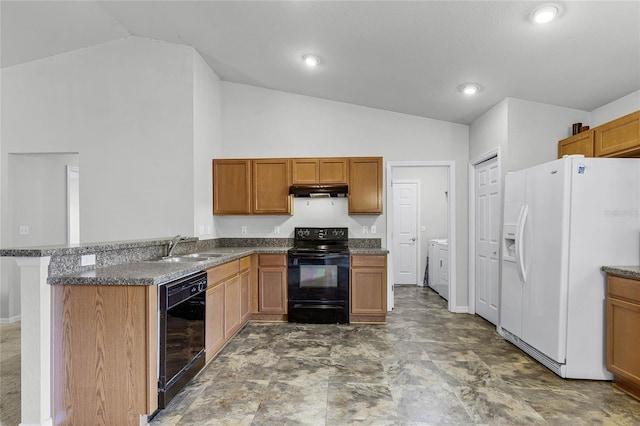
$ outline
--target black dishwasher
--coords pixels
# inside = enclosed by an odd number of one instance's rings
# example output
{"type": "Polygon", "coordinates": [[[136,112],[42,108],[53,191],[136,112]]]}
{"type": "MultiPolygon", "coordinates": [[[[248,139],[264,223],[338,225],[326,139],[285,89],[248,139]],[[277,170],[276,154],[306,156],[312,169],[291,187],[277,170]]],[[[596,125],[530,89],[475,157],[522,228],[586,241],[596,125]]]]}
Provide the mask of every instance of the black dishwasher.
{"type": "Polygon", "coordinates": [[[159,369],[158,398],[159,408],[165,408],[169,402],[202,368],[205,364],[205,309],[207,282],[207,272],[200,272],[160,286],[159,307],[159,369]]]}

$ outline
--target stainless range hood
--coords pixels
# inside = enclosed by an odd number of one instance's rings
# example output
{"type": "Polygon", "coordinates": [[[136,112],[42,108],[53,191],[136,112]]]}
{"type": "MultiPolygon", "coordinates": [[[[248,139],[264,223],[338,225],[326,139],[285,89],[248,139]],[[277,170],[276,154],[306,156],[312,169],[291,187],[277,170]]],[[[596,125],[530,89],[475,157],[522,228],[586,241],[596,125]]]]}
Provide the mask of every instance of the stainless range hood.
{"type": "Polygon", "coordinates": [[[331,185],[325,184],[314,184],[312,185],[292,185],[289,190],[289,193],[295,197],[346,197],[348,194],[348,186],[344,184],[331,185]]]}

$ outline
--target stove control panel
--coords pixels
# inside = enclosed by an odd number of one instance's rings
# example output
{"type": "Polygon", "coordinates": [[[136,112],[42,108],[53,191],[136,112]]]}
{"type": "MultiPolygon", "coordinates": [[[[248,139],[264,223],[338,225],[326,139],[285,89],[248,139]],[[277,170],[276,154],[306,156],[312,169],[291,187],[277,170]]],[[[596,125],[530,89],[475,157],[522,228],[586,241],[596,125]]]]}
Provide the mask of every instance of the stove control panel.
{"type": "Polygon", "coordinates": [[[294,235],[296,240],[321,240],[344,241],[348,240],[348,228],[295,228],[294,235]]]}

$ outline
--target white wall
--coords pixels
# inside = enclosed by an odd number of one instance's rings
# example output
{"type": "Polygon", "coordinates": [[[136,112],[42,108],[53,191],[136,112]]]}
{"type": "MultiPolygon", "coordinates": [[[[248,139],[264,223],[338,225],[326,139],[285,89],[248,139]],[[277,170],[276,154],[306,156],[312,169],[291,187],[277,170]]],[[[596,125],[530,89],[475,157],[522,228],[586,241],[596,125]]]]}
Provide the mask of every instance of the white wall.
{"type": "MultiPolygon", "coordinates": [[[[463,306],[467,300],[466,280],[467,276],[467,200],[468,126],[276,91],[238,84],[222,82],[223,110],[223,145],[222,158],[250,157],[381,156],[387,161],[456,161],[456,205],[457,259],[458,303],[463,306]]],[[[378,216],[346,216],[346,207],[315,204],[313,209],[305,210],[305,201],[296,200],[293,217],[213,217],[220,236],[240,237],[240,225],[246,224],[252,236],[273,236],[273,224],[281,225],[281,236],[290,236],[296,224],[318,223],[331,225],[340,222],[349,226],[351,238],[378,237],[386,244],[386,214],[378,216]],[[362,234],[362,225],[377,226],[377,235],[362,234]]]]}
{"type": "MultiPolygon", "coordinates": [[[[5,175],[8,152],[79,152],[82,165],[80,188],[80,206],[81,242],[107,241],[165,236],[177,233],[191,234],[193,230],[193,173],[187,172],[193,165],[193,49],[181,46],[132,37],[8,68],[2,69],[2,170],[5,175]]],[[[4,190],[2,196],[4,206],[7,194],[4,190]]]]}
{"type": "MultiPolygon", "coordinates": [[[[8,158],[13,153],[52,153],[77,152],[81,163],[80,194],[80,242],[125,240],[198,234],[202,224],[205,238],[213,235],[211,172],[211,159],[220,149],[221,128],[220,81],[193,48],[135,37],[131,37],[16,66],[1,69],[1,101],[0,210],[3,248],[19,245],[7,239],[11,214],[8,210],[11,183],[8,179],[8,158]]],[[[19,312],[19,300],[5,295],[19,293],[5,266],[9,259],[2,267],[0,320],[19,312]]],[[[58,227],[48,224],[45,228],[65,232],[64,221],[58,227]]],[[[34,195],[28,202],[41,203],[43,199],[34,195]]]]}
{"type": "Polygon", "coordinates": [[[193,159],[194,171],[193,175],[194,219],[192,235],[205,239],[213,238],[213,223],[212,208],[213,204],[212,171],[211,159],[218,155],[222,148],[221,100],[220,81],[218,77],[198,54],[194,54],[193,109],[193,121],[194,133],[193,137],[194,155],[193,159]]]}
{"type": "Polygon", "coordinates": [[[504,172],[520,170],[532,166],[557,159],[558,151],[558,141],[572,135],[572,123],[579,122],[585,123],[590,115],[584,111],[512,98],[508,98],[508,154],[506,158],[504,172]]]}
{"type": "MultiPolygon", "coordinates": [[[[4,216],[2,247],[24,247],[65,244],[67,236],[66,231],[67,214],[66,199],[66,165],[78,165],[78,154],[10,154],[8,160],[7,177],[9,192],[4,216]],[[20,235],[19,226],[28,226],[28,235],[20,235]]],[[[13,258],[0,258],[2,264],[0,284],[0,321],[9,321],[17,319],[20,314],[19,270],[13,258]]]]}
{"type": "Polygon", "coordinates": [[[640,90],[639,90],[594,110],[590,114],[590,126],[595,127],[602,124],[633,112],[640,110],[640,90]]]}

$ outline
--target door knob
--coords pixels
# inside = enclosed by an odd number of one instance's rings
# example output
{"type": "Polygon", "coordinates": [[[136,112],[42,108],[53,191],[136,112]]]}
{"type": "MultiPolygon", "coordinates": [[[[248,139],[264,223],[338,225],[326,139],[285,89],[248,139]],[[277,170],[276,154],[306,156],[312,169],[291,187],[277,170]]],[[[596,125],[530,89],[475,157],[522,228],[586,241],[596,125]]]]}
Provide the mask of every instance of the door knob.
{"type": "Polygon", "coordinates": [[[416,240],[416,238],[414,237],[410,239],[412,240],[411,241],[415,242],[416,240]]]}

